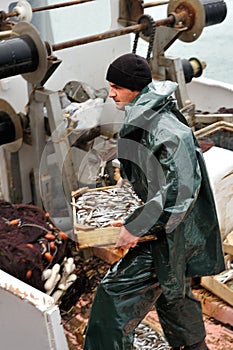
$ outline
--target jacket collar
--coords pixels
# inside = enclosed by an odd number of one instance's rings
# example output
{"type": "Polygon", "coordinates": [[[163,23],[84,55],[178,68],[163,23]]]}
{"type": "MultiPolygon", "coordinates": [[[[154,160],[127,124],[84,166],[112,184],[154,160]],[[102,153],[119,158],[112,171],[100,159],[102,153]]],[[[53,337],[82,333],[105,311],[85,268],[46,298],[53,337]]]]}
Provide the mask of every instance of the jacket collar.
{"type": "Polygon", "coordinates": [[[132,102],[125,107],[125,115],[124,122],[120,131],[120,136],[123,137],[131,132],[136,128],[142,128],[158,113],[164,108],[165,108],[168,102],[168,97],[171,96],[177,87],[177,83],[170,81],[154,81],[146,86],[135,98],[132,102]]]}

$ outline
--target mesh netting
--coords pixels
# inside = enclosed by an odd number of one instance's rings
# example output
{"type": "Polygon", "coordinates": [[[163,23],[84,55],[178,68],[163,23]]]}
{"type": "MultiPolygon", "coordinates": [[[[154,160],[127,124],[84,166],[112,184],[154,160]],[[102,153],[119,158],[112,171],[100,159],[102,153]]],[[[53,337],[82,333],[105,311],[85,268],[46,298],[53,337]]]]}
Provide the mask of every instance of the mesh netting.
{"type": "Polygon", "coordinates": [[[62,261],[64,256],[68,255],[69,245],[69,240],[65,234],[57,229],[50,220],[49,215],[37,207],[32,205],[18,204],[13,205],[5,201],[0,201],[0,268],[6,272],[17,278],[44,292],[43,282],[41,276],[44,269],[62,261]]]}

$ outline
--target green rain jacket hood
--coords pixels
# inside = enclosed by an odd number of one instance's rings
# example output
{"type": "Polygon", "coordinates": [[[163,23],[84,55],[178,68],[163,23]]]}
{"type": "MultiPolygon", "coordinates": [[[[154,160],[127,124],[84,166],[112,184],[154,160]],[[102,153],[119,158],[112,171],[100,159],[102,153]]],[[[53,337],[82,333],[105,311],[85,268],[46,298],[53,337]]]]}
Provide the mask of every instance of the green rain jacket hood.
{"type": "Polygon", "coordinates": [[[177,109],[174,101],[171,96],[178,84],[168,81],[164,82],[153,82],[144,88],[136,98],[125,108],[125,118],[121,129],[118,144],[118,157],[122,165],[123,170],[138,196],[143,200],[144,204],[135,210],[131,215],[126,218],[124,225],[134,236],[142,236],[154,233],[158,238],[153,245],[153,252],[158,278],[167,301],[183,297],[186,277],[193,277],[217,274],[224,269],[224,263],[221,240],[215,206],[201,150],[194,136],[185,119],[177,109]]]}

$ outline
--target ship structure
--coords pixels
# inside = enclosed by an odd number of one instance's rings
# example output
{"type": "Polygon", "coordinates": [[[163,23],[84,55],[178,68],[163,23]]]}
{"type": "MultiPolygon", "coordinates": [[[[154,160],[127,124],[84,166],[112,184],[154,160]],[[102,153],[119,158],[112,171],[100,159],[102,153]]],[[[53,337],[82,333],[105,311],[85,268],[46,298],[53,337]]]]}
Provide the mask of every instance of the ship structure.
{"type": "MultiPolygon", "coordinates": [[[[0,332],[2,347],[7,350],[22,349],[49,350],[82,349],[85,329],[95,289],[110,265],[122,257],[125,251],[113,249],[119,231],[108,226],[109,215],[120,218],[130,206],[140,205],[140,201],[130,189],[126,180],[123,187],[123,200],[118,186],[121,175],[116,153],[117,138],[123,119],[122,111],[117,110],[108,97],[108,87],[105,77],[108,64],[121,54],[131,52],[143,55],[150,65],[154,81],[171,80],[178,84],[175,96],[178,106],[195,134],[202,148],[214,195],[221,232],[226,265],[226,270],[218,276],[212,276],[192,281],[194,294],[201,301],[206,318],[207,340],[210,350],[230,349],[233,338],[233,217],[232,213],[233,195],[233,108],[232,104],[233,86],[202,78],[207,63],[196,57],[187,58],[168,56],[166,51],[178,40],[189,46],[200,37],[205,28],[221,24],[227,16],[227,3],[223,0],[157,0],[153,2],[133,0],[84,0],[58,2],[33,0],[13,2],[2,0],[0,7],[0,269],[1,323],[0,332]],[[166,9],[165,17],[153,18],[148,10],[162,7],[166,9]],[[127,198],[126,208],[121,204],[127,198]],[[140,48],[143,42],[143,54],[140,48]]],[[[169,349],[160,329],[156,313],[152,310],[137,330],[134,349],[143,349],[142,337],[147,333],[155,340],[153,346],[148,339],[145,349],[169,349]]]]}

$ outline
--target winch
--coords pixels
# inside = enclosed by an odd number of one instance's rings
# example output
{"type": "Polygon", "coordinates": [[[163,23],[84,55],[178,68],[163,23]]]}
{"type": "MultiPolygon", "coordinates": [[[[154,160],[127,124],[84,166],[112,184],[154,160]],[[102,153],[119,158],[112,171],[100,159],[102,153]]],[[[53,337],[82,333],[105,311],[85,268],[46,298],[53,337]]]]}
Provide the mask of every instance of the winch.
{"type": "MultiPolygon", "coordinates": [[[[120,14],[118,22],[126,27],[75,40],[54,44],[50,46],[46,43],[40,42],[36,31],[29,25],[16,24],[13,28],[9,39],[0,42],[0,50],[5,53],[0,56],[0,78],[37,71],[39,66],[43,66],[42,61],[49,58],[52,52],[72,47],[90,43],[131,33],[140,33],[144,37],[148,39],[156,28],[162,27],[158,37],[150,44],[155,47],[153,54],[152,61],[158,61],[158,54],[161,54],[161,50],[165,51],[177,38],[186,42],[191,42],[198,39],[202,32],[203,28],[220,23],[225,19],[227,12],[226,4],[224,0],[171,0],[168,2],[167,18],[154,21],[147,15],[143,14],[144,7],[149,7],[135,1],[135,6],[130,7],[130,12],[127,8],[127,1],[120,0],[120,14]],[[168,39],[164,43],[163,34],[167,30],[172,33],[170,40],[168,39]]],[[[86,1],[74,1],[70,3],[56,4],[39,8],[31,9],[29,5],[26,1],[19,1],[13,12],[7,13],[2,12],[0,25],[2,25],[7,18],[12,17],[17,17],[27,22],[31,20],[31,14],[34,12],[48,10],[82,3],[86,1]]],[[[29,76],[25,76],[26,80],[33,83],[42,81],[44,71],[39,71],[38,74],[34,73],[29,76]],[[38,75],[38,80],[34,76],[38,75]],[[34,79],[30,79],[32,75],[34,79]]],[[[157,74],[154,63],[152,65],[153,73],[157,74]]],[[[160,5],[160,2],[155,2],[150,5],[153,6],[160,5]]]]}
{"type": "MultiPolygon", "coordinates": [[[[55,56],[56,51],[60,51],[62,57],[65,50],[77,47],[82,47],[99,42],[116,39],[131,34],[136,34],[132,50],[137,54],[139,37],[148,42],[147,58],[152,70],[153,78],[160,80],[168,79],[178,82],[176,96],[179,107],[185,114],[192,127],[194,123],[194,104],[189,98],[186,86],[193,78],[201,75],[206,64],[197,58],[184,59],[171,57],[166,57],[166,50],[178,39],[185,42],[191,42],[197,40],[205,27],[221,23],[226,18],[227,8],[224,0],[182,0],[156,1],[152,3],[145,3],[135,0],[128,7],[128,0],[119,0],[119,17],[114,29],[58,43],[50,43],[42,39],[37,29],[30,23],[35,12],[43,12],[64,9],[71,6],[94,2],[89,0],[79,0],[34,8],[26,1],[19,1],[13,9],[9,12],[0,11],[0,54],[0,79],[21,75],[28,84],[29,99],[26,113],[16,113],[9,103],[3,100],[0,101],[0,119],[1,145],[8,145],[4,152],[9,152],[2,167],[7,163],[8,175],[8,199],[15,202],[24,200],[24,191],[21,184],[23,182],[20,170],[11,164],[20,164],[19,152],[25,143],[30,146],[33,156],[30,172],[31,202],[44,207],[49,211],[55,212],[51,197],[52,189],[48,160],[52,153],[56,155],[59,176],[58,185],[63,193],[59,201],[66,203],[66,209],[69,213],[70,193],[78,187],[77,171],[77,160],[69,156],[76,147],[88,152],[92,149],[94,140],[100,136],[103,140],[114,140],[110,147],[115,148],[114,138],[117,134],[118,129],[113,126],[115,122],[114,118],[106,124],[106,115],[115,113],[104,103],[107,96],[107,89],[98,89],[96,97],[104,98],[102,106],[95,107],[104,110],[99,113],[104,114],[105,122],[94,126],[89,133],[80,132],[78,136],[68,122],[68,129],[64,128],[64,117],[61,105],[61,92],[44,88],[52,76],[56,78],[56,70],[63,61],[55,56]],[[147,8],[167,4],[167,17],[160,19],[154,19],[143,12],[147,8]],[[48,138],[52,140],[49,147],[48,138]]],[[[66,84],[65,92],[69,98],[75,95],[72,90],[77,85],[79,89],[84,87],[83,94],[84,102],[89,98],[93,98],[93,94],[86,95],[86,85],[73,83],[66,84]]],[[[100,167],[105,167],[106,160],[98,163],[100,167]]],[[[90,124],[85,127],[90,128],[90,124]]]]}

